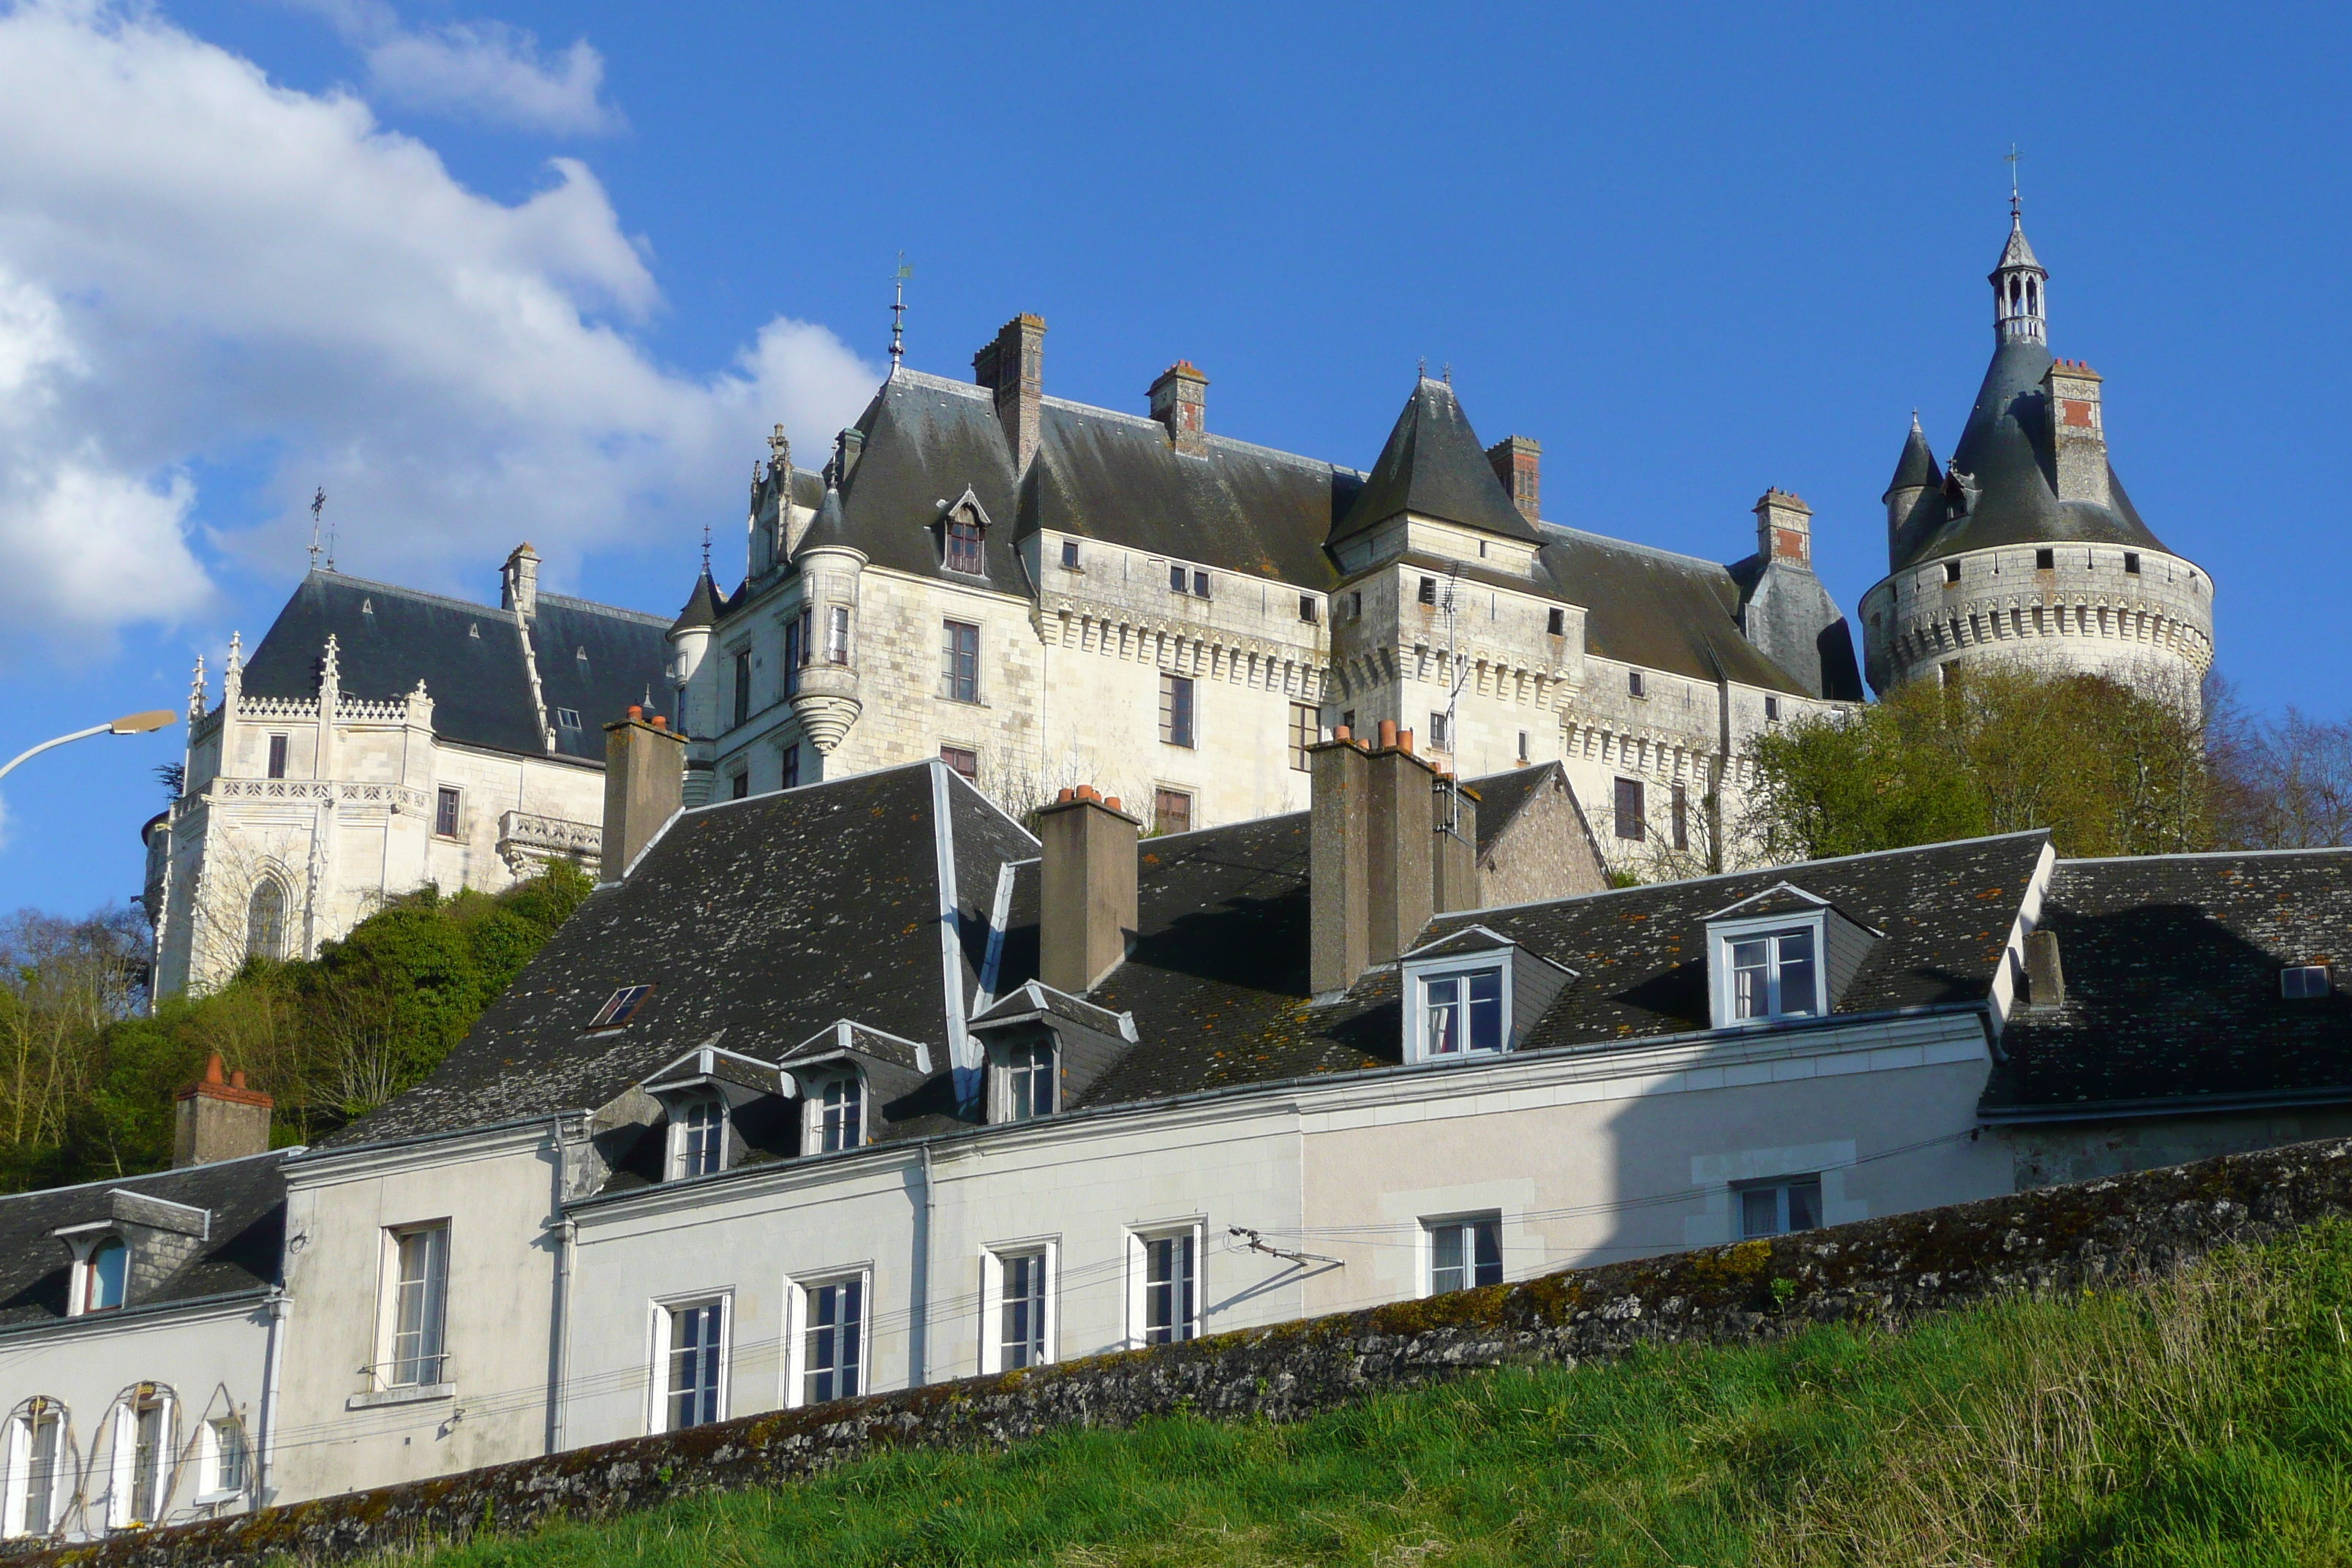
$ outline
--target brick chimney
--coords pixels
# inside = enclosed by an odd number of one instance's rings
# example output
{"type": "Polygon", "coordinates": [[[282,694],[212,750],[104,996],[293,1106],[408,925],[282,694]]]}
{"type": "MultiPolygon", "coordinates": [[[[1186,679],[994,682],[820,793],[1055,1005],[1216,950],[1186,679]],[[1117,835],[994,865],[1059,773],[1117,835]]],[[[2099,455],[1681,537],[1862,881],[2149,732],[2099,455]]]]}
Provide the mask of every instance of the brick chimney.
{"type": "Polygon", "coordinates": [[[266,1152],[268,1148],[272,1097],[248,1088],[242,1068],[225,1078],[223,1058],[216,1053],[209,1057],[203,1078],[176,1091],[173,1168],[183,1168],[266,1152]]]}
{"type": "Polygon", "coordinates": [[[1167,426],[1176,451],[1197,456],[1205,455],[1208,449],[1205,425],[1205,393],[1209,379],[1188,361],[1180,360],[1154,381],[1150,391],[1150,416],[1167,426]]]}
{"type": "Polygon", "coordinates": [[[528,616],[535,615],[538,572],[541,559],[527,540],[512,552],[502,568],[501,607],[528,616]]]}
{"type": "Polygon", "coordinates": [[[1090,785],[1065,791],[1039,813],[1038,837],[1041,842],[1039,977],[1045,984],[1074,995],[1083,995],[1122,962],[1138,921],[1138,844],[1141,824],[1121,809],[1118,797],[1103,798],[1090,785]]]}
{"type": "Polygon", "coordinates": [[[1758,558],[1764,564],[1781,560],[1811,570],[1811,510],[1801,498],[1775,488],[1768,490],[1754,506],[1758,528],[1758,558]]]}
{"type": "Polygon", "coordinates": [[[2102,376],[2085,363],[2056,360],[2044,376],[2045,400],[2051,413],[2058,500],[2112,505],[2108,463],[2103,426],[2102,376]]]}
{"type": "Polygon", "coordinates": [[[1530,521],[1540,521],[1540,443],[1531,438],[1510,435],[1486,451],[1495,473],[1516,507],[1530,521]]]}
{"type": "Polygon", "coordinates": [[[600,881],[619,882],[634,861],[682,805],[685,741],[657,716],[648,721],[639,705],[631,705],[625,720],[606,725],[606,766],[600,881]]]}
{"type": "Polygon", "coordinates": [[[1042,395],[1042,342],[1047,327],[1041,317],[1024,312],[1006,323],[992,342],[974,355],[975,382],[992,390],[995,408],[1013,458],[1016,472],[1024,472],[1039,441],[1042,395]]]}
{"type": "Polygon", "coordinates": [[[1309,746],[1311,803],[1309,834],[1310,932],[1310,989],[1318,997],[1346,990],[1370,964],[1371,926],[1368,870],[1370,835],[1370,764],[1368,751],[1341,725],[1331,739],[1309,746]]]}
{"type": "Polygon", "coordinates": [[[1369,760],[1367,901],[1370,932],[1367,958],[1370,964],[1387,963],[1412,948],[1433,911],[1434,803],[1432,787],[1437,769],[1413,752],[1413,734],[1385,720],[1378,725],[1378,744],[1369,760]]]}

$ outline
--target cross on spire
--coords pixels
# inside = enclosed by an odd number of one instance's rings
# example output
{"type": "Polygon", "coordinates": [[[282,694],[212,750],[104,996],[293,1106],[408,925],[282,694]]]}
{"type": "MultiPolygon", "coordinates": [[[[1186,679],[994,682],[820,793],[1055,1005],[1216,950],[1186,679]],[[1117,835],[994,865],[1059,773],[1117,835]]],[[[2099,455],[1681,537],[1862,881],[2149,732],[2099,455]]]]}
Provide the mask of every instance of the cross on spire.
{"type": "Polygon", "coordinates": [[[900,249],[894,281],[893,325],[889,354],[893,375],[902,361],[903,350],[904,283],[913,275],[913,267],[905,261],[904,251],[900,249]]]}
{"type": "Polygon", "coordinates": [[[2018,178],[2019,173],[2018,165],[2022,154],[2013,142],[2011,149],[2003,160],[2010,165],[2012,184],[2011,201],[2011,214],[2013,226],[2021,221],[2021,207],[2018,178]]]}

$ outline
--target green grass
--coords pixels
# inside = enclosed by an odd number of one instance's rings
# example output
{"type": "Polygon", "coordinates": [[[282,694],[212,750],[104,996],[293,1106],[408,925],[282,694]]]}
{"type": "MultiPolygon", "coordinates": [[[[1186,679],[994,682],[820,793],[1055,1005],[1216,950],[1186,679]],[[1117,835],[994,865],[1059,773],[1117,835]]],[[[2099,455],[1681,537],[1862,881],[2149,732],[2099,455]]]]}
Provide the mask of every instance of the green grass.
{"type": "Polygon", "coordinates": [[[434,1568],[583,1568],[639,1563],[696,1568],[1033,1563],[1071,1568],[1219,1568],[1230,1564],[2116,1564],[2352,1563],[2352,1225],[2333,1224],[2263,1249],[2229,1252],[2158,1285],[2061,1300],[2015,1301],[1949,1314],[1898,1335],[1820,1330],[1768,1348],[1671,1348],[1580,1371],[1518,1370],[1368,1403],[1292,1426],[1165,1419],[1126,1432],[1068,1432],[996,1454],[907,1453],[870,1460],[801,1485],[691,1498],[641,1514],[416,1554],[434,1568]]]}

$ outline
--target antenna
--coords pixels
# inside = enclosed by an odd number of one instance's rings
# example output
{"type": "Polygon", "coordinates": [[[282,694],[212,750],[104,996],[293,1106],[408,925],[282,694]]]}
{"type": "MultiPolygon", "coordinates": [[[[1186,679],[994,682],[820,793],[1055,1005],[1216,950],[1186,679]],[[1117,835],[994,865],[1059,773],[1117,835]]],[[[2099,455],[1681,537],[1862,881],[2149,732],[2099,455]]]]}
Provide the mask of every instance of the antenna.
{"type": "Polygon", "coordinates": [[[1458,699],[1467,678],[1458,650],[1457,624],[1457,594],[1460,563],[1450,561],[1440,603],[1445,625],[1448,691],[1445,716],[1444,747],[1448,758],[1442,831],[1459,838],[1459,795],[1458,699]]]}
{"type": "Polygon", "coordinates": [[[914,274],[913,267],[906,262],[904,250],[900,250],[894,279],[893,325],[889,355],[891,362],[891,373],[894,376],[903,356],[904,284],[914,274]]]}
{"type": "Polygon", "coordinates": [[[310,567],[312,571],[318,570],[320,552],[320,520],[327,496],[322,486],[316,489],[310,509],[313,518],[313,535],[309,549],[310,567]]]}
{"type": "Polygon", "coordinates": [[[2018,165],[2022,155],[2014,141],[2004,160],[2010,165],[2012,182],[2011,203],[2011,214],[2013,225],[2021,222],[2021,203],[2018,178],[2019,172],[2018,165]]]}

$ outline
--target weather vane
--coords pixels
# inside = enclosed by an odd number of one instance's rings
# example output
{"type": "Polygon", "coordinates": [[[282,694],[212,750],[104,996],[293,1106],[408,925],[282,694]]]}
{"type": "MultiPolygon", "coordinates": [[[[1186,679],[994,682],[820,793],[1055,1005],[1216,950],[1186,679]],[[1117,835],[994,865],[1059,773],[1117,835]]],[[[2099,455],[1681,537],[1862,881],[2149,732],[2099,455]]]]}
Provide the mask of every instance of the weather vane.
{"type": "Polygon", "coordinates": [[[903,357],[904,283],[913,276],[913,267],[906,262],[902,249],[898,254],[898,262],[894,277],[893,326],[889,354],[893,374],[903,357]]]}
{"type": "Polygon", "coordinates": [[[318,569],[320,552],[320,521],[326,496],[322,486],[316,489],[310,509],[313,518],[313,536],[309,548],[310,566],[313,571],[318,569]]]}
{"type": "Polygon", "coordinates": [[[2021,215],[2021,204],[2018,176],[2019,173],[2018,166],[2021,154],[2015,142],[2004,158],[2011,167],[2012,182],[2011,205],[2013,221],[2018,220],[2021,215]]]}
{"type": "Polygon", "coordinates": [[[710,568],[710,527],[707,521],[702,526],[701,555],[702,568],[705,576],[709,575],[710,568]]]}

